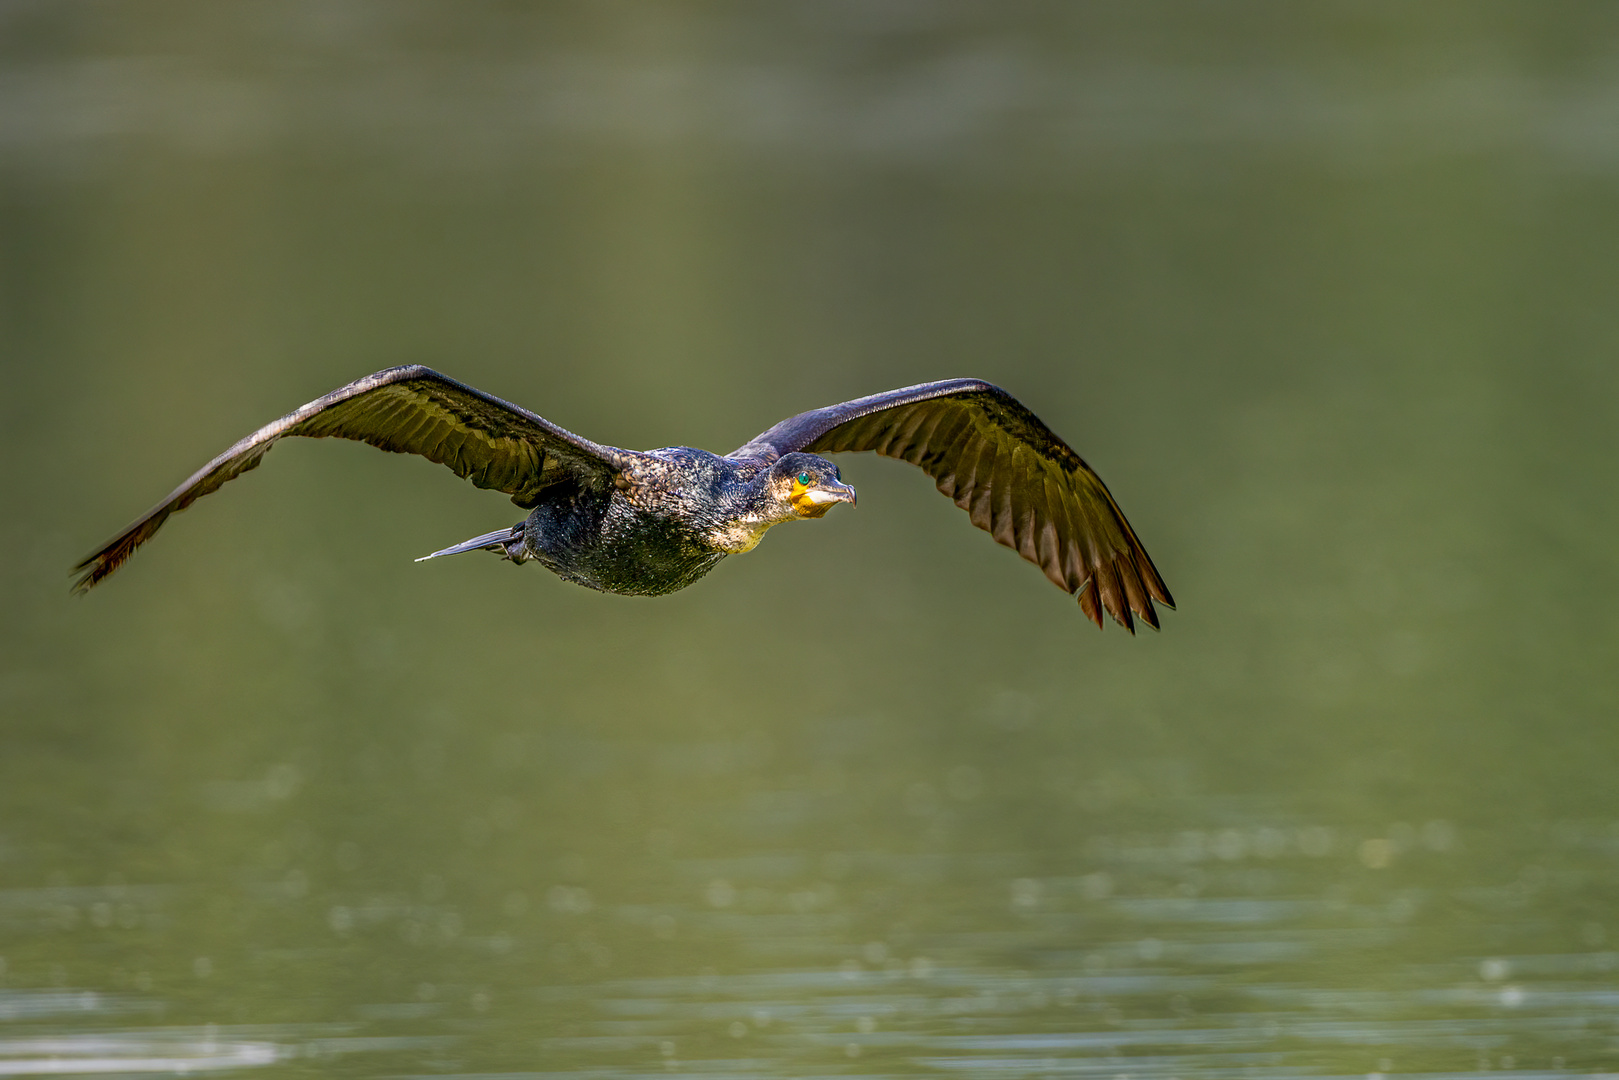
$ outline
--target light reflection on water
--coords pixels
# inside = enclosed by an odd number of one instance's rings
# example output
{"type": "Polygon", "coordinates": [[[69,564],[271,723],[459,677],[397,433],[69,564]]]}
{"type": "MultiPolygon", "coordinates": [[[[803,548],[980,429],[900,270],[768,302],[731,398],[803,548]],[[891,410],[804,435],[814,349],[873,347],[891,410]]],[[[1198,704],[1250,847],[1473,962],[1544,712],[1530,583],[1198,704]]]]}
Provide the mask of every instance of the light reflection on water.
{"type": "Polygon", "coordinates": [[[195,1038],[176,1032],[144,1031],[128,1033],[0,1040],[0,1075],[183,1073],[237,1069],[273,1064],[279,1055],[276,1044],[264,1042],[222,1041],[215,1037],[195,1038]]]}
{"type": "MultiPolygon", "coordinates": [[[[1411,862],[1456,857],[1470,839],[1447,824],[1425,830],[1442,843],[1402,852],[1403,867],[1367,866],[1361,844],[1321,844],[1323,833],[1354,840],[1353,829],[1276,823],[1095,838],[1083,853],[776,853],[670,860],[668,878],[683,899],[648,905],[559,884],[535,911],[506,897],[501,912],[520,929],[483,935],[462,927],[450,908],[403,895],[335,905],[327,895],[259,895],[258,903],[326,912],[325,945],[264,958],[310,971],[407,947],[460,954],[451,965],[463,974],[493,960],[519,966],[501,986],[419,984],[412,1000],[355,1003],[341,1023],[80,1031],[112,1017],[163,1016],[172,1006],[161,993],[9,990],[0,996],[0,1019],[29,1025],[28,1035],[0,1041],[0,1073],[198,1071],[348,1060],[400,1075],[426,1063],[435,1075],[519,1075],[509,1069],[457,1071],[466,1060],[545,1062],[532,1076],[636,1075],[634,1062],[659,1075],[878,1075],[938,1071],[987,1076],[1273,1077],[1334,1075],[1319,1063],[1361,1061],[1365,1072],[1436,1077],[1567,1075],[1564,1063],[1611,1053],[1619,1014],[1619,952],[1445,954],[1428,943],[1478,888],[1454,880],[1445,890],[1376,882],[1376,874],[1422,874],[1411,862]],[[638,974],[650,942],[680,942],[693,966],[683,974],[638,974]],[[874,903],[897,915],[884,938],[862,938],[874,903]],[[1031,873],[1029,867],[1080,860],[1095,868],[1086,873],[1031,873]],[[550,966],[565,981],[525,985],[523,975],[550,966]],[[1422,1066],[1467,1058],[1473,1071],[1422,1066]]],[[[63,907],[100,903],[101,889],[0,892],[6,909],[52,911],[61,930],[63,907]]],[[[1552,883],[1495,930],[1500,945],[1537,933],[1535,909],[1559,901],[1552,883]]],[[[141,895],[148,922],[174,918],[182,889],[121,889],[119,896],[141,895]]]]}

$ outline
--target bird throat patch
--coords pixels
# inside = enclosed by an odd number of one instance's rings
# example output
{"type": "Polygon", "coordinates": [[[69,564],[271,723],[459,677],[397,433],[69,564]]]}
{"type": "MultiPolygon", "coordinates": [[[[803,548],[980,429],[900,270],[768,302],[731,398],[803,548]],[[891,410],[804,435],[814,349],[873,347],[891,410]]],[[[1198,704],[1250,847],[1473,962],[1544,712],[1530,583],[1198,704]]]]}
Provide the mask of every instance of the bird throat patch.
{"type": "Polygon", "coordinates": [[[739,554],[748,552],[758,545],[766,531],[777,522],[765,521],[743,520],[733,522],[711,531],[709,535],[710,543],[716,548],[729,554],[739,554]]]}

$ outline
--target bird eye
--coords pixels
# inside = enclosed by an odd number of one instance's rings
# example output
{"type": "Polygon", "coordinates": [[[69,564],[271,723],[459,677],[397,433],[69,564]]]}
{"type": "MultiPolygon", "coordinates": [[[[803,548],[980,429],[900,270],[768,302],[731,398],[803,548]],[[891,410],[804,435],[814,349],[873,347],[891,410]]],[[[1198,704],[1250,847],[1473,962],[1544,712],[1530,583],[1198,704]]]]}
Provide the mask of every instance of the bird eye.
{"type": "Polygon", "coordinates": [[[797,476],[797,481],[799,485],[808,487],[811,482],[811,476],[806,472],[802,472],[797,476]]]}

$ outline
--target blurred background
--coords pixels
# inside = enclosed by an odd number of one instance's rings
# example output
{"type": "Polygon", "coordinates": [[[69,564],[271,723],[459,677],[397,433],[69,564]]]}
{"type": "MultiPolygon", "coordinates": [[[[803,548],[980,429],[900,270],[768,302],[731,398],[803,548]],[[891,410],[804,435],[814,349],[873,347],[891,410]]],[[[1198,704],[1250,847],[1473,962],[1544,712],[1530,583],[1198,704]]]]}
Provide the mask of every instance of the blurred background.
{"type": "Polygon", "coordinates": [[[1619,1072],[1616,527],[1619,523],[1619,8],[1607,3],[968,3],[879,0],[573,4],[6,2],[0,26],[0,1071],[293,1075],[1239,1077],[1550,1075],[1619,1072]],[[480,555],[417,566],[411,559],[522,515],[429,462],[323,440],[282,443],[263,468],[177,518],[111,582],[70,601],[67,568],[235,438],[364,372],[424,362],[604,443],[730,449],[789,413],[916,381],[972,374],[1011,389],[1104,476],[1181,603],[1160,634],[1104,631],[901,462],[843,457],[861,506],[780,531],[690,590],[657,601],[603,596],[480,555]]]}

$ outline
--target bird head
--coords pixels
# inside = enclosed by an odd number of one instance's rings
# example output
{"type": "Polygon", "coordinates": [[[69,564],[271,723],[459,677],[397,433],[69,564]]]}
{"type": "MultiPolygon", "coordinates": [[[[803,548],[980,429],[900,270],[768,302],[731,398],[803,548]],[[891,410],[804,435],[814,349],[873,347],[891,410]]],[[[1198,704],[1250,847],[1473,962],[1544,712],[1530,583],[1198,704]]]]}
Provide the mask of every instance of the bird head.
{"type": "Polygon", "coordinates": [[[772,468],[773,486],[799,518],[820,518],[836,503],[856,504],[856,490],[841,481],[838,468],[826,459],[813,454],[793,453],[780,458],[772,468]]]}

